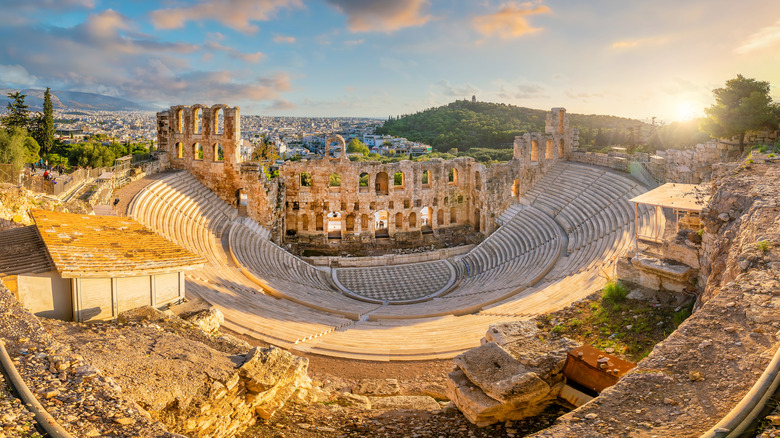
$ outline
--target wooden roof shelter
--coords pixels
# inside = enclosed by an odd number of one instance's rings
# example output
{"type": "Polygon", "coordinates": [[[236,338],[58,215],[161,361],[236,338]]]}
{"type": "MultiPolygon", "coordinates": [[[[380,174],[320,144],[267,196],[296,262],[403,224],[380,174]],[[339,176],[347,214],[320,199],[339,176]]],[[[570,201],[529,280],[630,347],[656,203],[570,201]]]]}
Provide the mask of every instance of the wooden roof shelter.
{"type": "Polygon", "coordinates": [[[39,210],[32,211],[36,226],[56,269],[63,278],[88,278],[148,275],[196,269],[203,266],[205,259],[156,234],[142,225],[128,218],[111,216],[95,216],[39,210]]]}

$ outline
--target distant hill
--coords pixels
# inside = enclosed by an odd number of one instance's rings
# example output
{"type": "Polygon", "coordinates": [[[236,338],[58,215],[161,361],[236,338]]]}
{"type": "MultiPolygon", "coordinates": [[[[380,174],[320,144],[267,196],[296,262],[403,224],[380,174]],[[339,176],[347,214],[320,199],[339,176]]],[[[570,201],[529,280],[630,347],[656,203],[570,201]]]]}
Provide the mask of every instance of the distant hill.
{"type": "MultiPolygon", "coordinates": [[[[51,90],[54,109],[88,110],[99,111],[157,111],[160,109],[150,105],[140,104],[124,99],[99,94],[79,92],[51,90]]],[[[0,111],[4,111],[8,101],[7,94],[13,92],[20,91],[27,96],[24,102],[29,105],[31,110],[38,111],[42,110],[44,90],[28,89],[21,90],[15,89],[0,89],[0,111]]]]}
{"type": "MultiPolygon", "coordinates": [[[[538,110],[500,103],[478,102],[459,100],[447,105],[389,119],[376,133],[393,135],[428,144],[440,151],[446,151],[454,147],[463,152],[473,147],[492,148],[510,148],[515,136],[528,132],[543,132],[547,110],[538,110]]],[[[639,138],[649,125],[638,120],[613,116],[569,114],[570,126],[580,129],[580,143],[584,146],[594,144],[599,147],[611,144],[620,144],[633,136],[639,138]]]]}

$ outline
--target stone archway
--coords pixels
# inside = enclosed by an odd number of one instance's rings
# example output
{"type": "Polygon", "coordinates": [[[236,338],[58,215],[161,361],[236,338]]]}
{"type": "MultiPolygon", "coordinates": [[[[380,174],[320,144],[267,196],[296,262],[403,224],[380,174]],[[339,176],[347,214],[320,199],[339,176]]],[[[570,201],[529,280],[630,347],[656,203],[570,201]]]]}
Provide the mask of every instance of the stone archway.
{"type": "Polygon", "coordinates": [[[374,225],[375,238],[385,238],[389,237],[389,231],[388,226],[389,214],[387,210],[381,210],[373,213],[374,225]]]}
{"type": "Polygon", "coordinates": [[[334,135],[327,138],[325,143],[326,147],[326,153],[330,153],[331,146],[335,143],[337,143],[339,147],[339,156],[334,158],[342,159],[343,160],[347,158],[346,151],[346,144],[344,138],[340,135],[334,135]]]}
{"type": "Polygon", "coordinates": [[[340,212],[332,212],[327,215],[327,227],[328,239],[342,239],[342,225],[341,227],[342,216],[340,212]]]}

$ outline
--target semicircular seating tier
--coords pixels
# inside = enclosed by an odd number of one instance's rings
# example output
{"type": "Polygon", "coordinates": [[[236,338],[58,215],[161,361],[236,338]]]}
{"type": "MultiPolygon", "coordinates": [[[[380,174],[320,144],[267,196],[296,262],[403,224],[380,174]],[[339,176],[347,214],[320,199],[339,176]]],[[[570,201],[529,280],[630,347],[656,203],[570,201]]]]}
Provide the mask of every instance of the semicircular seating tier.
{"type": "MultiPolygon", "coordinates": [[[[359,359],[382,360],[416,360],[452,357],[478,344],[489,324],[509,318],[523,318],[558,309],[591,294],[603,286],[600,270],[609,270],[614,262],[633,243],[635,210],[627,200],[647,190],[631,178],[600,167],[564,162],[556,164],[536,185],[498,218],[499,228],[467,254],[446,260],[405,265],[358,268],[325,268],[312,266],[270,241],[268,231],[247,217],[237,218],[237,211],[222,201],[188,172],[178,172],[150,184],[135,196],[128,211],[133,218],[175,242],[209,259],[208,265],[187,275],[187,295],[200,297],[224,312],[227,329],[296,351],[359,359]],[[421,287],[419,279],[433,279],[421,287]]],[[[638,225],[644,228],[651,226],[649,209],[639,208],[638,225]]]]}

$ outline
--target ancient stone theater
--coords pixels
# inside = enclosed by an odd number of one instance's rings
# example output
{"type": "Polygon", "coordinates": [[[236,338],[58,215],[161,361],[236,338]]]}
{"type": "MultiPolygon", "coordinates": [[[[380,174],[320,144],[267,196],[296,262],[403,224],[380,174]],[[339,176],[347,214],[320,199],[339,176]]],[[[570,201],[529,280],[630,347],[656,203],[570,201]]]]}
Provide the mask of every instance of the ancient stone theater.
{"type": "Polygon", "coordinates": [[[338,150],[320,159],[286,162],[279,167],[278,177],[270,178],[258,162],[243,162],[239,153],[241,135],[240,108],[221,105],[174,106],[157,114],[159,147],[168,154],[174,172],[144,188],[131,202],[128,215],[209,261],[203,269],[187,272],[187,294],[207,300],[225,314],[227,328],[295,351],[369,360],[413,360],[452,357],[478,344],[489,324],[511,317],[525,317],[557,309],[598,290],[603,284],[601,273],[609,271],[619,256],[631,246],[636,230],[654,226],[650,207],[635,208],[628,200],[647,191],[647,187],[625,173],[569,160],[579,142],[564,108],[554,108],[547,114],[545,133],[528,133],[515,139],[512,161],[485,166],[470,158],[389,163],[349,161],[341,136],[330,138],[326,143],[338,150]],[[300,257],[288,250],[300,246],[344,249],[429,246],[431,251],[352,257],[300,257]]]}

